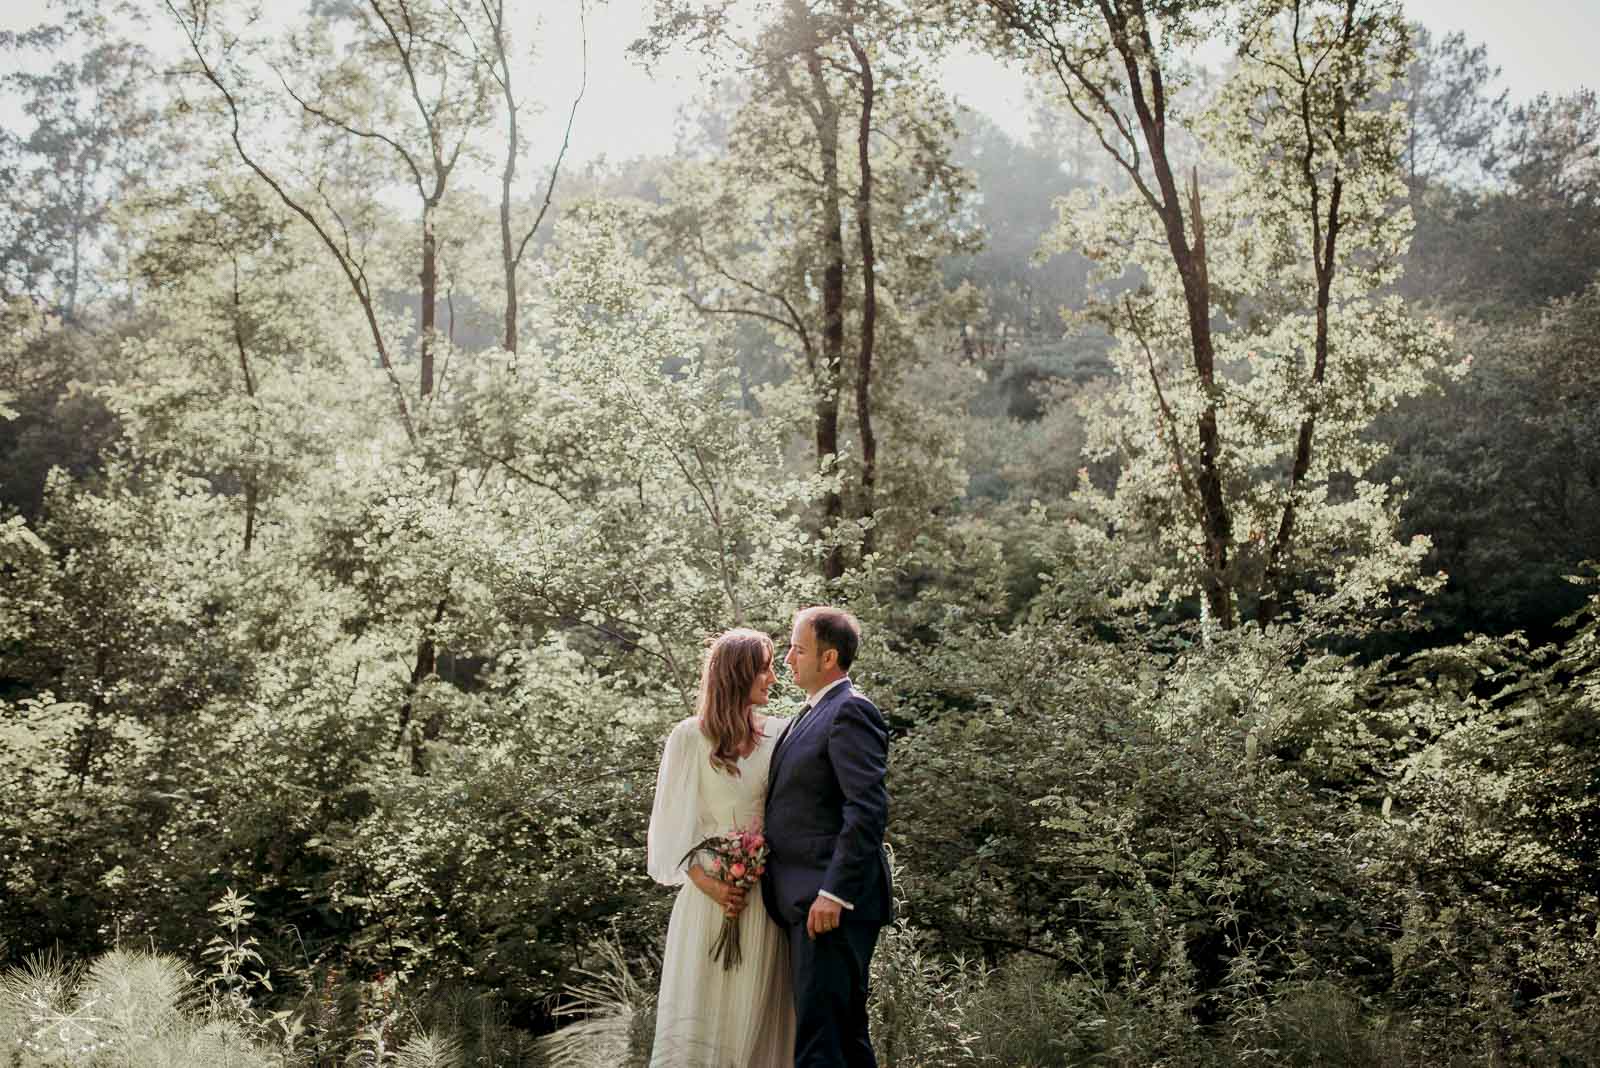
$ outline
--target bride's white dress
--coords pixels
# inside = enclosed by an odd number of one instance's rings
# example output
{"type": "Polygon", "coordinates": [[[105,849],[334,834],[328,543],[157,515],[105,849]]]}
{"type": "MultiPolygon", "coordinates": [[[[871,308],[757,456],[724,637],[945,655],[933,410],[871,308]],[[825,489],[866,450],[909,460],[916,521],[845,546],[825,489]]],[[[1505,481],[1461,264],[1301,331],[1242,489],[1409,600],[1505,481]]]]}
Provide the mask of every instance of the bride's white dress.
{"type": "Polygon", "coordinates": [[[715,769],[710,762],[712,746],[693,717],[679,723],[668,738],[660,769],[648,836],[647,861],[649,873],[658,883],[680,886],[668,926],[651,1068],[793,1068],[794,1012],[786,941],[761,904],[759,885],[749,889],[740,919],[742,964],[729,971],[709,956],[724,918],[720,907],[687,879],[683,855],[699,841],[737,828],[747,830],[761,826],[772,751],[787,720],[769,716],[755,751],[739,761],[739,777],[715,769]]]}

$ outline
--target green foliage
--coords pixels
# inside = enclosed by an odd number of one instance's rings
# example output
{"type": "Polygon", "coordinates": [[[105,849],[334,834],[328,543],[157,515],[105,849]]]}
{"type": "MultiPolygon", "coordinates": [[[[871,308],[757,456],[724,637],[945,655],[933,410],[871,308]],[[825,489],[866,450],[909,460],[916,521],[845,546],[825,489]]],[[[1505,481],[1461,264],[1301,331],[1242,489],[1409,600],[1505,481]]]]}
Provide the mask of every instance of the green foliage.
{"type": "Polygon", "coordinates": [[[967,1017],[972,990],[984,976],[959,958],[949,963],[927,949],[927,937],[902,919],[882,931],[873,956],[871,977],[870,1030],[879,1062],[886,1066],[918,1065],[935,1068],[972,1062],[974,1042],[980,1037],[967,1017]]]}
{"type": "Polygon", "coordinates": [[[0,511],[19,513],[31,519],[38,515],[48,471],[59,466],[80,477],[97,468],[100,450],[113,438],[109,412],[89,390],[71,387],[72,381],[91,378],[104,369],[94,343],[76,331],[65,329],[57,318],[45,314],[41,305],[26,297],[14,297],[0,305],[0,425],[0,456],[4,456],[4,476],[0,480],[0,511]]]}
{"type": "Polygon", "coordinates": [[[1083,305],[1090,262],[1075,251],[1036,258],[1040,241],[1056,221],[1050,206],[1056,198],[1088,183],[1082,175],[1085,160],[1061,144],[1018,143],[982,114],[964,111],[957,119],[960,135],[953,148],[953,160],[972,176],[974,210],[985,238],[983,248],[946,258],[946,270],[950,278],[973,285],[985,295],[984,318],[969,328],[968,353],[979,360],[1004,357],[1009,346],[1057,341],[1060,335],[1059,314],[1063,308],[1083,305]]]}
{"type": "MultiPolygon", "coordinates": [[[[270,329],[249,334],[255,395],[241,388],[227,353],[206,346],[232,314],[211,273],[176,276],[195,303],[158,329],[185,364],[176,368],[157,339],[142,347],[160,373],[107,390],[125,425],[125,452],[94,486],[55,476],[41,523],[3,526],[14,598],[4,604],[4,672],[24,688],[3,710],[11,790],[0,812],[8,855],[6,929],[49,933],[81,953],[105,941],[113,914],[125,933],[198,950],[205,939],[193,925],[226,883],[250,874],[263,967],[308,984],[326,968],[510,988],[525,1015],[559,987],[577,952],[619,915],[631,932],[652,930],[662,911],[643,886],[641,836],[661,725],[682,714],[702,635],[747,612],[774,629],[803,593],[809,546],[790,507],[808,488],[783,476],[773,435],[730,406],[731,371],[703,355],[710,343],[682,305],[646,288],[607,215],[596,212],[566,238],[566,265],[542,292],[545,347],[533,354],[475,359],[441,398],[423,456],[410,455],[394,424],[354,451],[322,435],[381,415],[382,386],[371,373],[270,329]],[[396,673],[393,658],[414,656],[419,637],[476,666],[466,679],[396,673]],[[258,432],[286,420],[309,385],[335,397],[301,444],[258,432]]],[[[300,281],[267,251],[250,277],[264,300],[291,295],[300,281]]]]}
{"type": "Polygon", "coordinates": [[[661,279],[709,319],[751,323],[767,333],[758,343],[782,361],[775,381],[751,392],[765,420],[812,444],[803,470],[829,472],[811,528],[832,544],[869,546],[886,554],[903,553],[920,533],[926,510],[947,506],[963,486],[950,435],[967,387],[943,359],[977,309],[971,287],[948,284],[942,266],[947,257],[977,251],[979,235],[968,213],[969,179],[951,158],[956,125],[952,104],[918,61],[936,38],[927,14],[914,4],[883,3],[866,12],[853,4],[760,3],[732,13],[725,4],[659,3],[651,35],[632,46],[647,57],[684,38],[743,68],[738,104],[726,118],[725,151],[714,158],[682,161],[663,176],[660,207],[638,211],[633,228],[661,279]]]}
{"type": "Polygon", "coordinates": [[[1412,1041],[1404,1024],[1364,1013],[1360,1001],[1353,993],[1327,981],[1288,984],[1273,996],[1230,1021],[1227,1051],[1238,1063],[1357,1068],[1414,1064],[1427,1054],[1412,1041]]]}
{"type": "Polygon", "coordinates": [[[1524,630],[1543,639],[1555,632],[1559,620],[1579,608],[1583,594],[1565,578],[1593,554],[1600,527],[1600,430],[1600,380],[1594,376],[1593,339],[1600,324],[1600,289],[1592,284],[1576,296],[1548,304],[1537,323],[1478,324],[1463,330],[1458,345],[1471,359],[1471,372],[1434,397],[1417,400],[1384,421],[1384,434],[1394,442],[1394,457],[1385,465],[1409,487],[1402,514],[1406,530],[1430,532],[1434,550],[1430,561],[1450,574],[1450,583],[1429,608],[1436,621],[1456,632],[1524,630]]]}
{"type": "Polygon", "coordinates": [[[264,962],[257,948],[258,942],[245,929],[255,917],[252,901],[229,888],[222,899],[210,906],[209,911],[215,915],[221,932],[211,938],[203,953],[214,973],[207,980],[213,996],[231,1004],[237,1013],[249,1007],[249,986],[258,985],[270,992],[271,986],[268,974],[263,971],[245,972],[247,965],[259,969],[264,962]]]}
{"type": "Polygon", "coordinates": [[[1593,282],[1600,249],[1595,236],[1600,213],[1600,189],[1592,162],[1600,139],[1600,101],[1590,89],[1559,96],[1543,94],[1510,110],[1475,156],[1496,181],[1486,184],[1427,183],[1412,195],[1418,223],[1417,242],[1402,290],[1408,298],[1420,298],[1468,319],[1498,324],[1525,320],[1550,301],[1576,296],[1593,282]]]}
{"type": "MultiPolygon", "coordinates": [[[[1302,655],[1292,634],[1245,635],[1142,653],[1105,644],[1061,616],[1039,616],[1003,635],[974,631],[960,660],[938,668],[959,670],[963,705],[928,716],[894,751],[898,847],[916,862],[908,893],[917,917],[955,944],[983,948],[991,957],[1019,945],[1106,964],[1132,975],[1155,967],[1176,931],[1203,993],[1220,991],[1232,961],[1256,951],[1269,974],[1285,975],[1297,953],[1312,953],[1324,966],[1355,975],[1371,970],[1376,946],[1360,933],[1369,909],[1359,905],[1359,844],[1374,831],[1314,787],[1349,783],[1367,745],[1347,716],[1363,684],[1363,671],[1329,656],[1291,670],[1285,661],[1302,655]],[[1023,732],[1031,741],[1021,754],[1005,741],[1023,732]],[[959,823],[938,816],[951,808],[971,814],[959,823]]],[[[953,685],[936,668],[928,673],[924,701],[953,685]]]]}
{"type": "MultiPolygon", "coordinates": [[[[666,919],[642,870],[642,837],[658,751],[656,720],[629,721],[634,695],[618,692],[598,678],[562,673],[564,653],[522,659],[519,673],[492,678],[490,688],[506,694],[504,701],[462,700],[450,717],[467,725],[431,763],[428,777],[372,774],[358,786],[362,802],[360,818],[333,823],[306,844],[328,872],[316,882],[308,904],[342,918],[352,929],[339,948],[347,967],[366,974],[379,970],[434,984],[451,981],[496,989],[555,992],[585,946],[621,917],[629,930],[643,931],[666,919]]],[[[448,700],[448,689],[438,685],[429,700],[448,700]]]]}
{"type": "Polygon", "coordinates": [[[1470,188],[1479,184],[1492,166],[1494,141],[1507,117],[1507,90],[1495,91],[1501,68],[1491,64],[1486,45],[1472,43],[1459,31],[1437,36],[1421,24],[1409,25],[1414,55],[1406,70],[1402,95],[1407,113],[1403,166],[1415,207],[1422,188],[1455,178],[1470,188]]]}
{"type": "Polygon", "coordinates": [[[1531,650],[1485,639],[1421,656],[1414,684],[1395,688],[1393,714],[1403,715],[1415,738],[1394,788],[1397,882],[1404,879],[1406,906],[1399,938],[1392,945],[1395,997],[1471,1029],[1500,1050],[1592,1049],[1595,1031],[1575,1007],[1588,1001],[1595,968],[1594,936],[1600,911],[1583,874],[1595,863],[1593,830],[1597,816],[1592,786],[1600,775],[1592,681],[1598,663],[1593,647],[1600,601],[1592,597],[1573,622],[1576,636],[1560,650],[1531,650]]]}

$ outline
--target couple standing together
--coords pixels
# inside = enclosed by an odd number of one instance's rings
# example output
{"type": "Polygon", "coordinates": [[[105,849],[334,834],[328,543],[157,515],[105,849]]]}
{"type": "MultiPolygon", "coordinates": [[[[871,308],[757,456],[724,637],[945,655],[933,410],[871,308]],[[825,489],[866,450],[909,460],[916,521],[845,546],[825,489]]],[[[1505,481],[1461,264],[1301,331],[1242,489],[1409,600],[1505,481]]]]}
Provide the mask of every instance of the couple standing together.
{"type": "Polygon", "coordinates": [[[651,1068],[875,1068],[868,1032],[866,1000],[870,962],[879,929],[893,917],[891,882],[885,853],[887,728],[877,709],[847,677],[860,642],[859,624],[845,611],[817,606],[797,614],[784,663],[808,700],[794,719],[762,714],[777,673],[769,636],[747,628],[725,632],[710,645],[702,673],[698,714],[676,725],[665,746],[648,835],[648,870],[657,882],[680,886],[668,927],[651,1068]],[[760,829],[770,851],[760,880],[760,904],[711,874],[691,850],[711,836],[760,829]],[[712,959],[711,949],[727,917],[737,920],[743,960],[730,970],[712,959]]]}

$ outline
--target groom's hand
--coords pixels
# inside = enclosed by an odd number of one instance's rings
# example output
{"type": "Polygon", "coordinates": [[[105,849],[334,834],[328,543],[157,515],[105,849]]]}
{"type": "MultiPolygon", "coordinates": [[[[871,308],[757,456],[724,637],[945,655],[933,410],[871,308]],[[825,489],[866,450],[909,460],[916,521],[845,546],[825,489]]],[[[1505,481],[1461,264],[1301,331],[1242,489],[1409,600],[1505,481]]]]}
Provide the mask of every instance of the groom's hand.
{"type": "Polygon", "coordinates": [[[820,935],[839,928],[843,908],[840,903],[829,898],[819,895],[811,906],[807,919],[807,934],[813,940],[820,935]]]}

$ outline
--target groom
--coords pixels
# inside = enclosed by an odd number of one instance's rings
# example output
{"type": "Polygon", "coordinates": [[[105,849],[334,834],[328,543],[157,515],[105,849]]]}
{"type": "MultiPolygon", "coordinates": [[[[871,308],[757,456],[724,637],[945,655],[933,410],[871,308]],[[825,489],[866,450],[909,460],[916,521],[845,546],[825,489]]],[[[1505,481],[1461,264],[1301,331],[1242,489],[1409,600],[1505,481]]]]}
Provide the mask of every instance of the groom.
{"type": "Polygon", "coordinates": [[[883,844],[888,807],[886,787],[887,727],[878,710],[846,676],[860,644],[860,626],[850,614],[835,608],[813,607],[797,614],[785,662],[797,684],[808,693],[806,705],[780,738],[771,762],[764,823],[770,854],[762,882],[763,901],[770,915],[789,937],[797,1018],[795,1068],[876,1068],[869,1039],[866,1003],[869,966],[879,929],[894,917],[890,877],[883,844]]]}

